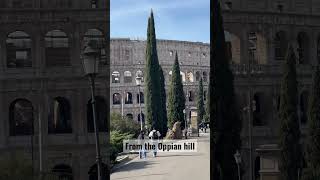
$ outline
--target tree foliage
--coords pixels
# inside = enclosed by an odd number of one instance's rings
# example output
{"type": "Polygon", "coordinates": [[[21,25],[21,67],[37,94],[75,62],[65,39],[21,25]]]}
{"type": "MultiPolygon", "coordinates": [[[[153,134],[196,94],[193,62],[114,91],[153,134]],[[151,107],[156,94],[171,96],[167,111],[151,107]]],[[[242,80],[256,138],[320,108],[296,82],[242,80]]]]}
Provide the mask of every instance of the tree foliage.
{"type": "Polygon", "coordinates": [[[210,145],[211,151],[211,164],[210,166],[213,179],[232,180],[238,179],[237,170],[237,166],[234,159],[235,152],[241,148],[241,141],[240,137],[241,127],[241,121],[239,118],[239,112],[235,105],[236,103],[234,91],[233,75],[229,65],[229,61],[226,54],[226,47],[223,23],[219,1],[216,0],[211,3],[211,54],[209,91],[210,93],[209,99],[210,103],[210,131],[211,141],[210,145]]]}
{"type": "Polygon", "coordinates": [[[111,114],[111,118],[110,127],[111,131],[118,131],[121,133],[127,133],[135,135],[133,136],[138,136],[138,135],[140,131],[140,124],[137,122],[133,120],[126,117],[122,117],[121,114],[117,113],[113,113],[111,114]]]}
{"type": "Polygon", "coordinates": [[[198,124],[202,122],[204,120],[205,114],[204,100],[203,96],[204,98],[203,86],[202,77],[199,82],[198,92],[197,97],[197,118],[198,124]]]}
{"type": "Polygon", "coordinates": [[[168,98],[168,126],[171,130],[175,122],[180,121],[181,123],[181,127],[185,127],[183,110],[185,109],[185,98],[183,88],[182,79],[180,74],[180,70],[177,52],[175,55],[175,61],[172,70],[171,82],[170,83],[168,98]]]}
{"type": "Polygon", "coordinates": [[[110,133],[110,159],[112,163],[114,163],[118,155],[119,152],[120,154],[123,150],[123,140],[130,139],[131,139],[135,136],[132,134],[128,133],[124,133],[118,130],[112,130],[110,133]]]}
{"type": "Polygon", "coordinates": [[[154,128],[158,130],[162,130],[162,119],[163,121],[162,115],[163,111],[161,110],[161,106],[158,105],[161,104],[160,71],[158,57],[157,52],[156,37],[154,23],[154,18],[152,10],[151,14],[148,20],[147,36],[146,55],[145,78],[145,91],[144,89],[146,99],[145,103],[146,117],[147,126],[150,128],[154,128]]]}
{"type": "Polygon", "coordinates": [[[166,97],[165,82],[165,80],[162,68],[163,67],[159,66],[160,70],[159,69],[160,77],[160,91],[161,97],[160,95],[161,100],[162,120],[162,129],[160,129],[160,133],[164,136],[166,135],[168,127],[167,125],[168,121],[167,116],[166,97]]]}
{"type": "Polygon", "coordinates": [[[314,74],[313,78],[312,93],[309,100],[310,104],[309,105],[309,112],[308,119],[309,117],[308,124],[309,128],[307,140],[307,162],[308,169],[307,173],[309,177],[310,180],[320,179],[320,69],[319,65],[318,65],[314,74]]]}
{"type": "Polygon", "coordinates": [[[279,114],[279,118],[281,122],[280,133],[280,167],[281,175],[283,180],[296,180],[298,176],[297,172],[301,165],[302,160],[301,156],[302,156],[300,144],[300,134],[299,121],[297,113],[297,100],[298,96],[297,92],[296,65],[296,58],[292,46],[290,46],[288,50],[286,61],[284,65],[283,77],[281,85],[280,108],[279,114]]]}

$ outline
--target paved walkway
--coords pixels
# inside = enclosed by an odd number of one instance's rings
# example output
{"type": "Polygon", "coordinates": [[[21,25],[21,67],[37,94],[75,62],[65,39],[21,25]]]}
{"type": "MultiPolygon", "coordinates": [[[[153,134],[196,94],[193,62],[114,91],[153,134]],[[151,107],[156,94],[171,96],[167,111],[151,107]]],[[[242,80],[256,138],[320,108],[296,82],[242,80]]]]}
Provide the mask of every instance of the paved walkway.
{"type": "Polygon", "coordinates": [[[158,157],[153,158],[151,153],[148,153],[148,157],[145,159],[141,159],[137,158],[129,162],[128,164],[121,167],[111,174],[111,180],[151,180],[181,180],[179,179],[188,180],[210,180],[210,148],[209,133],[201,133],[198,139],[198,153],[183,153],[178,154],[170,153],[158,153],[158,157]]]}

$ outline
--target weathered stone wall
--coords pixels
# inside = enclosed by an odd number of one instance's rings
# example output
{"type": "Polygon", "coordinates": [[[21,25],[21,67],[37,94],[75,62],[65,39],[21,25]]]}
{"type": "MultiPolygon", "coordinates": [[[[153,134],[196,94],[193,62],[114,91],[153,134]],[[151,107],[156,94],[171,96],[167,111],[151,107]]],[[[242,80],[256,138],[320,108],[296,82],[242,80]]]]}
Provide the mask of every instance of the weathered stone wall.
{"type": "MultiPolygon", "coordinates": [[[[91,97],[88,79],[84,75],[82,64],[82,60],[80,57],[84,34],[90,29],[98,29],[105,35],[109,35],[109,24],[107,15],[109,10],[106,6],[110,1],[98,1],[97,8],[92,9],[90,1],[84,0],[52,0],[48,1],[42,0],[2,0],[0,3],[0,14],[0,153],[11,151],[20,150],[29,154],[31,153],[31,136],[9,136],[9,107],[12,102],[19,98],[26,99],[31,102],[33,106],[34,126],[34,138],[33,142],[34,150],[34,161],[36,172],[39,168],[39,146],[38,148],[39,121],[41,121],[41,127],[43,146],[43,171],[50,172],[55,165],[64,164],[72,167],[74,179],[84,180],[88,179],[88,172],[91,166],[95,164],[95,147],[94,134],[87,131],[87,103],[91,97]],[[17,30],[26,32],[30,37],[32,41],[31,53],[32,59],[32,67],[18,68],[7,68],[7,61],[6,40],[8,34],[17,30]],[[56,67],[47,67],[45,62],[44,36],[49,31],[58,29],[65,32],[69,38],[70,56],[70,66],[56,67]],[[54,97],[64,97],[69,101],[71,108],[72,133],[68,134],[48,134],[48,120],[49,106],[52,102],[54,97]]],[[[104,97],[108,103],[109,99],[109,69],[108,65],[101,65],[101,73],[97,79],[97,95],[104,97]]],[[[105,143],[110,138],[105,134],[101,134],[101,138],[105,143]]],[[[109,50],[109,43],[105,48],[107,54],[109,50]]],[[[108,157],[104,149],[103,154],[104,158],[108,157]]],[[[105,36],[108,43],[109,36],[105,36]]]]}

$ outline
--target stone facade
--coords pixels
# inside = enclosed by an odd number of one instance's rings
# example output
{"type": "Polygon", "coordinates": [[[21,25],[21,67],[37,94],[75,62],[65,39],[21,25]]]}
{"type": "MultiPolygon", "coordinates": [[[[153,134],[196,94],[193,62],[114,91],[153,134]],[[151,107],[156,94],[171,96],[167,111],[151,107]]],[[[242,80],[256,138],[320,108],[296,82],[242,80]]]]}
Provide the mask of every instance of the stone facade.
{"type": "MultiPolygon", "coordinates": [[[[146,41],[141,40],[119,39],[111,39],[110,43],[111,75],[110,98],[111,110],[122,114],[125,116],[132,116],[134,120],[139,121],[139,89],[136,83],[135,79],[137,71],[143,71],[145,67],[145,61],[146,41]],[[115,80],[119,77],[119,81],[115,80]],[[132,95],[129,99],[127,98],[132,95]]],[[[204,82],[204,90],[206,95],[209,78],[210,45],[205,43],[197,42],[189,42],[169,40],[157,40],[157,48],[159,61],[164,73],[167,94],[170,82],[170,77],[175,57],[175,53],[177,52],[182,77],[184,85],[184,91],[187,98],[186,110],[188,121],[191,117],[191,111],[195,111],[196,105],[196,98],[200,77],[202,77],[204,82]]],[[[143,113],[144,104],[141,100],[142,111],[143,113]]],[[[141,87],[141,92],[143,92],[143,83],[141,87]]],[[[142,116],[144,118],[144,112],[142,116]]]]}
{"type": "MultiPolygon", "coordinates": [[[[259,146],[267,144],[278,144],[278,139],[280,122],[277,115],[278,111],[279,103],[280,86],[282,74],[281,66],[283,62],[288,43],[292,44],[295,48],[297,57],[298,90],[299,96],[298,113],[300,121],[303,140],[305,138],[307,130],[307,116],[306,114],[308,97],[312,81],[312,74],[314,67],[320,59],[320,23],[319,19],[320,11],[320,2],[316,1],[292,0],[222,0],[223,13],[225,30],[229,36],[225,38],[230,42],[231,46],[230,52],[232,52],[233,70],[235,77],[235,87],[240,109],[243,110],[249,103],[248,93],[250,88],[252,93],[250,99],[255,101],[257,110],[253,113],[253,169],[255,178],[259,180],[259,170],[261,165],[259,154],[255,151],[259,146]],[[250,61],[253,71],[248,71],[248,65],[250,61]],[[247,72],[252,72],[250,77],[247,72]]],[[[244,159],[242,166],[246,169],[249,169],[248,152],[249,145],[248,136],[248,115],[247,111],[241,111],[241,115],[243,120],[242,143],[242,155],[244,159]]],[[[248,179],[248,173],[246,173],[243,179],[248,179]]]]}
{"type": "MultiPolygon", "coordinates": [[[[90,168],[95,164],[95,148],[94,133],[88,132],[87,123],[87,104],[91,98],[89,82],[83,71],[81,56],[83,45],[89,38],[99,38],[107,42],[109,41],[109,0],[98,1],[78,0],[1,0],[0,5],[0,113],[0,154],[4,155],[9,152],[18,151],[26,153],[30,159],[33,151],[33,161],[35,172],[39,172],[39,128],[42,135],[42,156],[43,172],[47,173],[56,168],[67,167],[71,168],[74,179],[85,180],[89,179],[90,168]],[[30,127],[34,127],[34,135],[30,136],[31,132],[22,132],[20,127],[30,127]],[[53,133],[48,133],[49,127],[54,129],[53,133]],[[56,129],[59,125],[58,121],[62,122],[60,129],[56,129]],[[62,125],[69,126],[67,131],[62,125]],[[64,57],[59,56],[61,53],[64,57]]],[[[109,102],[109,56],[103,56],[100,74],[97,78],[96,94],[109,102]]],[[[109,103],[105,103],[105,117],[109,117],[109,103]]],[[[105,133],[101,133],[101,140],[106,143],[109,137],[105,133]]],[[[108,54],[109,44],[107,44],[102,54],[108,54]]],[[[105,164],[108,156],[104,149],[103,157],[105,164]]]]}

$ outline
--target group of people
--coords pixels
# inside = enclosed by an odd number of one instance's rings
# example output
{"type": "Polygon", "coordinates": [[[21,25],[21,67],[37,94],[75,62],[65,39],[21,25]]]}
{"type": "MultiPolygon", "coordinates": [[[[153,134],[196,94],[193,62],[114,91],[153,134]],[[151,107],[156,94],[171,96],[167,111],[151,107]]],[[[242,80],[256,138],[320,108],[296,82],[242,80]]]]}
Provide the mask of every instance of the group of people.
{"type": "MultiPolygon", "coordinates": [[[[157,142],[160,138],[161,136],[160,132],[154,129],[148,133],[146,134],[148,134],[148,138],[151,139],[152,144],[154,144],[156,148],[153,151],[153,157],[156,157],[157,155],[157,142]]],[[[147,156],[147,152],[143,144],[142,148],[143,149],[139,151],[139,155],[140,159],[148,157],[147,156]]],[[[145,139],[145,134],[143,130],[141,130],[139,135],[138,138],[140,140],[143,142],[146,138],[145,139]]]]}

